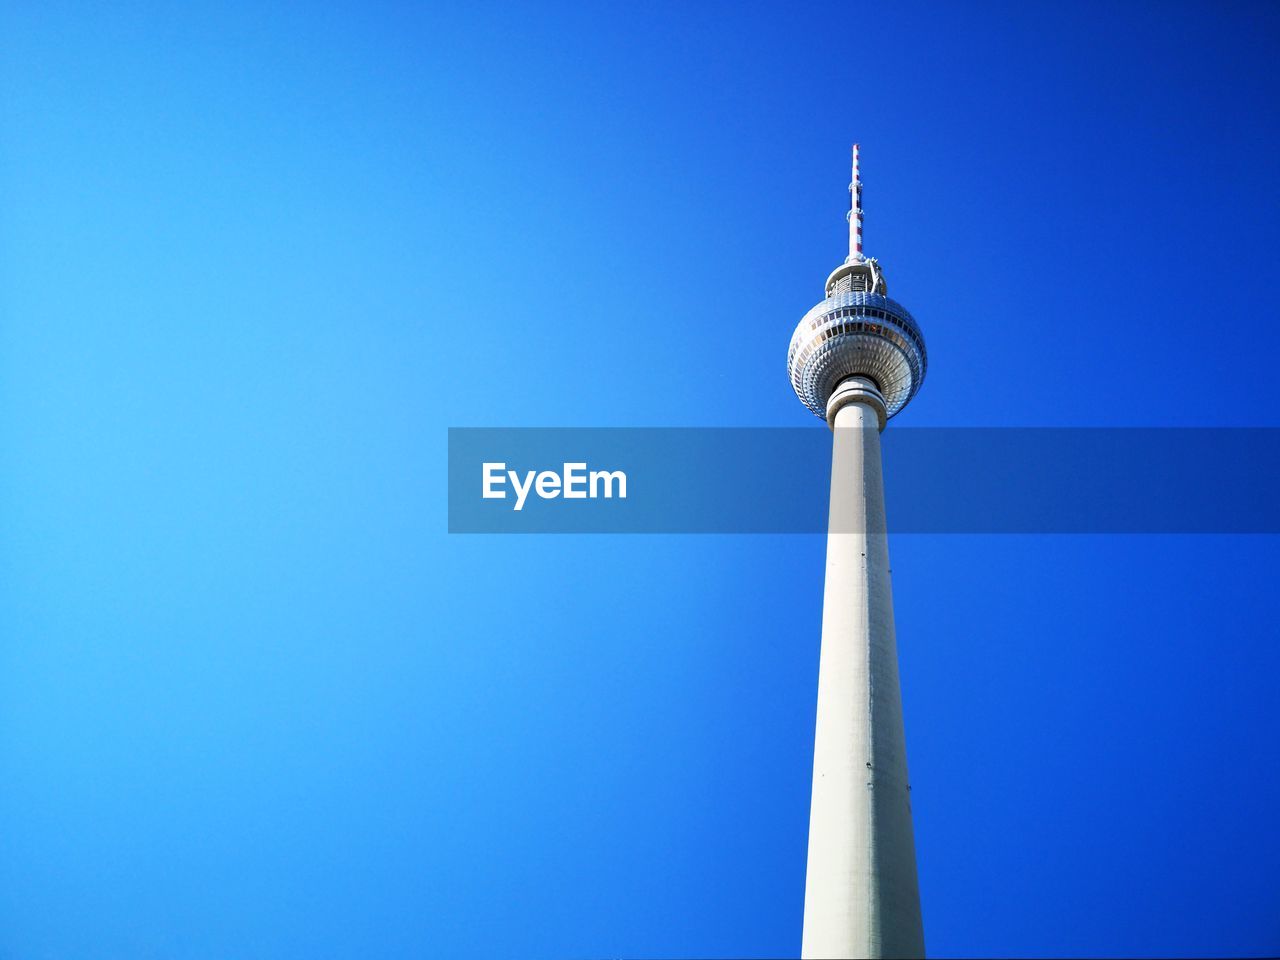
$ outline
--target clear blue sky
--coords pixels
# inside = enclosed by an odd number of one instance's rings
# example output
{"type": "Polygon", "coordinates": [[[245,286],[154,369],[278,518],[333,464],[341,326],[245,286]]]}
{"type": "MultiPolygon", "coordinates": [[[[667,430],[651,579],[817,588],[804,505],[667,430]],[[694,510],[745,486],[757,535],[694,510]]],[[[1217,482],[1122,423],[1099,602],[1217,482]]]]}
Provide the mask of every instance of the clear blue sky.
{"type": "MultiPolygon", "coordinates": [[[[819,425],[793,398],[783,370],[788,336],[843,253],[848,143],[863,143],[867,246],[927,333],[930,377],[901,425],[1280,425],[1276,364],[1280,12],[1270,3],[858,4],[8,4],[0,15],[0,958],[785,956],[799,951],[823,550],[819,536],[450,537],[444,530],[447,426],[819,425]]],[[[1280,948],[1280,716],[1276,537],[896,536],[891,542],[926,938],[935,956],[1275,954],[1280,948]]]]}

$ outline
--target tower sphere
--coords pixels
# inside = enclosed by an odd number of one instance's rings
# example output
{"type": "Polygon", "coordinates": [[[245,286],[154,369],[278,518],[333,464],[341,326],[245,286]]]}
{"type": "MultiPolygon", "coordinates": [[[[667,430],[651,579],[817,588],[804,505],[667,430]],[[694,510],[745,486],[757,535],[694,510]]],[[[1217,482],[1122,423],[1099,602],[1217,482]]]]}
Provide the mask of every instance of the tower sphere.
{"type": "Polygon", "coordinates": [[[862,185],[859,179],[858,146],[853,147],[853,176],[850,184],[849,257],[827,277],[824,300],[807,312],[795,329],[788,352],[788,369],[792,385],[799,399],[817,416],[829,418],[828,402],[839,384],[852,376],[871,380],[883,400],[882,423],[903,409],[921,387],[927,367],[927,353],[920,327],[905,308],[888,297],[884,276],[877,260],[862,255],[862,185]]]}
{"type": "Polygon", "coordinates": [[[904,307],[881,293],[847,290],[833,293],[807,312],[798,324],[788,349],[788,369],[795,394],[816,416],[827,418],[827,403],[838,384],[850,376],[871,378],[883,396],[888,418],[902,410],[919,389],[927,369],[927,354],[923,336],[916,321],[904,307]]]}

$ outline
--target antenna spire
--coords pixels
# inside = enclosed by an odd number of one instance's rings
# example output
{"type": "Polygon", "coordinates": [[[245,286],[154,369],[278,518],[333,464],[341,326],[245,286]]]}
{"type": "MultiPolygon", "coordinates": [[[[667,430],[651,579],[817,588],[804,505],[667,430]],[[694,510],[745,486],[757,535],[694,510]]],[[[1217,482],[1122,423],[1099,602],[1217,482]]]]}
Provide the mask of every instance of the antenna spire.
{"type": "Polygon", "coordinates": [[[852,147],[852,176],[849,188],[850,192],[850,208],[847,216],[849,227],[849,256],[845,263],[857,263],[865,260],[862,250],[862,230],[863,212],[861,206],[862,183],[859,178],[859,145],[855,143],[852,147]]]}

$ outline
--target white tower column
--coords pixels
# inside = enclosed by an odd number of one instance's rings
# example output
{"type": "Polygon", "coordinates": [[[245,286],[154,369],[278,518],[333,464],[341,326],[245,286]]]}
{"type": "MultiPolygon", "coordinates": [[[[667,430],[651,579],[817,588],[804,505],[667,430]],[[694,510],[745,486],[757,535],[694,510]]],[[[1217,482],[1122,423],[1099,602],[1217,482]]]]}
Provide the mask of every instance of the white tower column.
{"type": "Polygon", "coordinates": [[[854,376],[839,383],[826,407],[833,434],[833,457],[802,951],[803,958],[924,957],[924,947],[909,793],[885,518],[879,434],[886,420],[886,403],[872,380],[854,376]]]}

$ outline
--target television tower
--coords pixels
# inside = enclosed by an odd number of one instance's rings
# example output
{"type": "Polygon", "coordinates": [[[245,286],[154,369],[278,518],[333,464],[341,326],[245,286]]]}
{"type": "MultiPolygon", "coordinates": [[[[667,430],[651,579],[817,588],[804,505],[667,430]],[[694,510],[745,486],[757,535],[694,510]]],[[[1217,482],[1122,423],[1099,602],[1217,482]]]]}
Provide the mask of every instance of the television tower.
{"type": "Polygon", "coordinates": [[[903,409],[919,389],[926,372],[927,354],[920,328],[906,309],[886,296],[886,282],[877,260],[863,256],[858,146],[853,145],[848,257],[826,279],[825,299],[810,310],[796,328],[787,354],[790,378],[798,398],[833,429],[833,453],[802,950],[803,958],[923,957],[924,952],[892,602],[879,435],[888,420],[903,409]]]}

